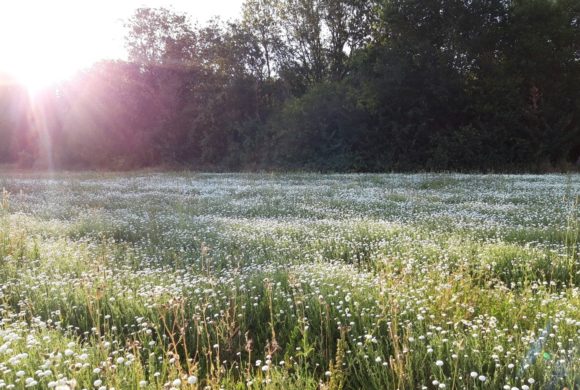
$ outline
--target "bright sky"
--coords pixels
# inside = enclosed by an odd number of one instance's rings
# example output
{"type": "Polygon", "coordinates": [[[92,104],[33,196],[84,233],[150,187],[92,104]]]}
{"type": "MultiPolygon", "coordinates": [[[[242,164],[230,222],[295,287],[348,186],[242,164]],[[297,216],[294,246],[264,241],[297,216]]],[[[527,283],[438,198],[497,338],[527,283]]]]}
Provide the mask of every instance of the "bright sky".
{"type": "Polygon", "coordinates": [[[217,14],[225,19],[240,15],[242,0],[75,0],[0,0],[0,71],[14,75],[30,87],[39,86],[68,76],[80,68],[86,67],[101,59],[125,58],[123,22],[131,16],[135,9],[141,7],[165,7],[189,14],[193,20],[204,21],[217,14]]]}

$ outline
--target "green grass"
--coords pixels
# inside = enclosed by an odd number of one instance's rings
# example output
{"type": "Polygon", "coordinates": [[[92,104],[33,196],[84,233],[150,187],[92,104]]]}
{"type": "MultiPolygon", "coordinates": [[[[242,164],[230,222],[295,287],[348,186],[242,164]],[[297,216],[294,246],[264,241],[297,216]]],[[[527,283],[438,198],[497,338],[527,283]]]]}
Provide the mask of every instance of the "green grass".
{"type": "Polygon", "coordinates": [[[197,388],[202,389],[503,389],[572,389],[580,386],[580,290],[578,200],[580,176],[547,176],[236,174],[140,173],[133,175],[95,174],[19,175],[3,173],[0,180],[5,189],[0,206],[0,388],[115,389],[197,388]]]}

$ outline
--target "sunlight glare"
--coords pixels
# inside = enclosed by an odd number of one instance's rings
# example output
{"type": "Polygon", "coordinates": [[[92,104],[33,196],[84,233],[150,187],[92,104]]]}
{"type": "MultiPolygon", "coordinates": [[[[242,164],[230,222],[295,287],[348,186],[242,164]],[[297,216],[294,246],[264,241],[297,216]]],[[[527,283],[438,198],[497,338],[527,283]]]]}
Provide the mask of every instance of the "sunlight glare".
{"type": "Polygon", "coordinates": [[[189,14],[193,19],[206,20],[215,14],[227,19],[236,16],[239,12],[242,0],[216,0],[209,2],[198,0],[110,0],[89,1],[68,0],[0,0],[0,72],[8,73],[32,91],[37,90],[70,76],[80,69],[89,67],[97,61],[108,59],[126,59],[124,43],[124,24],[137,7],[167,7],[189,14]]]}
{"type": "Polygon", "coordinates": [[[83,2],[65,1],[44,2],[23,0],[16,2],[3,2],[0,6],[0,49],[1,54],[0,69],[10,74],[31,91],[35,91],[70,76],[79,69],[88,66],[99,58],[120,57],[115,49],[118,45],[108,31],[122,22],[102,17],[105,10],[83,2]]]}

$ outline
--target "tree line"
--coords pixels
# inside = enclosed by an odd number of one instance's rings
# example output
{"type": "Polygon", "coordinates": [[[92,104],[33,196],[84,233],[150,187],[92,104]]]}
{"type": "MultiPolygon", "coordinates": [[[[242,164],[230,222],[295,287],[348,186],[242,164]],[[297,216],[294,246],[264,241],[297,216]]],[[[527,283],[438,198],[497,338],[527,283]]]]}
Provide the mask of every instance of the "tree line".
{"type": "Polygon", "coordinates": [[[162,165],[221,170],[294,169],[335,171],[438,170],[481,171],[539,171],[573,167],[580,159],[580,2],[576,0],[246,0],[239,20],[222,21],[215,19],[203,24],[192,23],[189,16],[167,9],[139,8],[127,22],[126,44],[129,61],[103,61],[33,98],[17,83],[0,82],[0,162],[16,162],[25,166],[51,166],[67,168],[123,169],[162,165]]]}

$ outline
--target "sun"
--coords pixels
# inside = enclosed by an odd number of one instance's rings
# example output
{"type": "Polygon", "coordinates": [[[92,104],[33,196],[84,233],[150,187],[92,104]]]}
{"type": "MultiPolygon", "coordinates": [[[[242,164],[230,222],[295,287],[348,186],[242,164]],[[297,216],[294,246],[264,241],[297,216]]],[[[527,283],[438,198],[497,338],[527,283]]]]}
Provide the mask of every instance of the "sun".
{"type": "Polygon", "coordinates": [[[115,50],[120,43],[111,39],[111,35],[116,21],[107,17],[107,9],[98,6],[99,2],[91,3],[69,0],[37,1],[30,0],[0,1],[0,72],[8,73],[31,91],[37,91],[66,78],[71,76],[80,69],[88,67],[93,63],[106,57],[117,57],[115,50]]]}
{"type": "Polygon", "coordinates": [[[8,71],[15,81],[26,88],[30,94],[36,94],[44,90],[69,77],[75,72],[65,66],[61,66],[57,63],[49,64],[45,64],[42,66],[35,66],[29,63],[24,63],[19,67],[14,67],[14,69],[8,71]]]}
{"type": "Polygon", "coordinates": [[[90,67],[95,62],[108,59],[126,59],[126,51],[124,45],[125,23],[138,7],[155,7],[175,5],[177,9],[206,20],[211,16],[217,14],[228,17],[234,17],[243,0],[216,0],[209,2],[186,0],[100,0],[96,1],[68,0],[0,0],[0,74],[9,74],[32,91],[36,91],[70,76],[81,69],[90,67]]]}
{"type": "Polygon", "coordinates": [[[76,66],[73,53],[64,54],[65,44],[63,37],[64,33],[62,24],[54,23],[58,15],[56,11],[49,8],[41,9],[41,12],[36,12],[37,7],[32,7],[27,10],[16,2],[6,2],[0,6],[0,47],[3,54],[0,60],[0,68],[26,87],[31,91],[37,91],[67,76],[76,66]]]}
{"type": "Polygon", "coordinates": [[[126,51],[124,45],[125,23],[138,7],[165,7],[174,5],[177,10],[189,13],[200,20],[206,20],[217,14],[226,17],[235,17],[243,0],[216,0],[209,2],[186,0],[42,0],[0,0],[0,74],[4,73],[12,76],[32,91],[39,90],[46,86],[70,76],[80,69],[89,67],[95,62],[108,59],[126,59],[126,51]]]}

